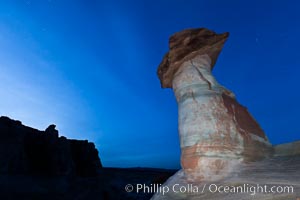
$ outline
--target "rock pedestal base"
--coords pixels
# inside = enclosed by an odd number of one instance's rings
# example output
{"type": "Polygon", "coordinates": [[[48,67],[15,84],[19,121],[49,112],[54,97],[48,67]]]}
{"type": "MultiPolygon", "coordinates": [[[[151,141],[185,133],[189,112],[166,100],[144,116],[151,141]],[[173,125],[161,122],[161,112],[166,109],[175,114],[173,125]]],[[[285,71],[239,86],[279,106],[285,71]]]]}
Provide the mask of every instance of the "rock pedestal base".
{"type": "Polygon", "coordinates": [[[245,164],[242,164],[228,175],[227,177],[218,181],[190,181],[183,170],[179,171],[174,175],[163,185],[160,187],[168,187],[170,191],[164,194],[160,193],[156,193],[150,200],[231,200],[297,200],[300,196],[300,155],[297,156],[287,156],[269,158],[262,161],[245,164]]]}

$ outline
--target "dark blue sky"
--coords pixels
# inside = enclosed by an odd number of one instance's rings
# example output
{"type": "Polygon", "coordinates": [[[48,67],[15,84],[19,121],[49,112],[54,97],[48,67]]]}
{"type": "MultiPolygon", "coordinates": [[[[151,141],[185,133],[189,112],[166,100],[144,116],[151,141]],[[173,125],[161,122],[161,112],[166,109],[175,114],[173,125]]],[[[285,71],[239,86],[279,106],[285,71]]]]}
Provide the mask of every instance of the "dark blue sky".
{"type": "Polygon", "coordinates": [[[261,125],[273,144],[287,142],[299,139],[300,128],[299,124],[300,102],[299,84],[300,70],[300,3],[296,1],[257,0],[253,1],[218,1],[214,0],[176,1],[94,1],[32,0],[20,1],[0,1],[0,114],[21,120],[25,124],[44,130],[50,123],[55,123],[61,134],[70,138],[87,139],[96,143],[104,166],[129,167],[141,166],[152,167],[179,168],[179,147],[177,125],[177,105],[171,89],[161,89],[156,73],[157,66],[168,49],[168,38],[172,34],[183,29],[195,27],[205,27],[220,32],[230,31],[230,36],[222,52],[214,69],[214,73],[218,81],[234,92],[241,103],[246,106],[261,125]]]}

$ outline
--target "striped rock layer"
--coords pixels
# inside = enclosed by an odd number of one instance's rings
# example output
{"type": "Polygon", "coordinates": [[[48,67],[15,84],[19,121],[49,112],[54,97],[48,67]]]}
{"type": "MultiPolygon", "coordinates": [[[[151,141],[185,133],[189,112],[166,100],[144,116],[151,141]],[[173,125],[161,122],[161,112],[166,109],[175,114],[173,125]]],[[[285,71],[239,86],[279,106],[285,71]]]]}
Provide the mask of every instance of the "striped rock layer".
{"type": "Polygon", "coordinates": [[[188,179],[193,180],[218,180],[225,177],[232,172],[243,162],[256,161],[269,156],[272,154],[272,147],[267,138],[263,130],[247,110],[247,108],[238,103],[233,93],[218,83],[211,73],[212,69],[223,46],[229,33],[219,34],[206,29],[190,29],[174,34],[170,39],[170,50],[165,56],[158,69],[158,74],[163,88],[172,88],[175,94],[178,105],[179,121],[179,131],[181,151],[181,165],[188,179]]]}

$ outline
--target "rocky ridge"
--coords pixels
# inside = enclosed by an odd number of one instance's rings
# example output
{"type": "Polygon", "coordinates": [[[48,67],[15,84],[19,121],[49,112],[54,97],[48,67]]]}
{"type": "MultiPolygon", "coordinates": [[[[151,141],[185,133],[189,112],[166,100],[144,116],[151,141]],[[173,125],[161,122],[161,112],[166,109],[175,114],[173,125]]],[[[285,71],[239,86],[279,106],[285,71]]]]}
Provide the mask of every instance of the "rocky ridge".
{"type": "Polygon", "coordinates": [[[0,121],[0,174],[20,174],[35,175],[58,176],[72,175],[79,176],[95,176],[102,165],[96,148],[94,144],[85,140],[72,140],[62,136],[60,138],[58,132],[55,128],[55,125],[50,125],[44,132],[30,127],[24,126],[20,121],[12,120],[7,117],[1,116],[0,121]]]}

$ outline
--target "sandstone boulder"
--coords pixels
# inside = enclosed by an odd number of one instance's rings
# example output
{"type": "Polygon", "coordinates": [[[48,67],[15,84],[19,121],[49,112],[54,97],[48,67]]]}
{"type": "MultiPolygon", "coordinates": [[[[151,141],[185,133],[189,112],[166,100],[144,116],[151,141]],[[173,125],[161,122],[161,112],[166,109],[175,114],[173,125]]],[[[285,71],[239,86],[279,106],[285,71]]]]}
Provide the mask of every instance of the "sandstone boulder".
{"type": "Polygon", "coordinates": [[[222,178],[232,171],[239,163],[258,160],[268,157],[272,154],[272,146],[269,142],[263,130],[245,107],[238,103],[234,94],[223,86],[219,84],[212,74],[212,69],[223,46],[229,34],[227,33],[219,34],[204,28],[187,30],[174,34],[169,41],[170,50],[164,58],[158,69],[158,75],[163,87],[171,87],[175,94],[178,103],[179,123],[179,130],[181,150],[181,163],[182,167],[188,176],[192,179],[201,179],[205,180],[222,178]]]}
{"type": "Polygon", "coordinates": [[[196,199],[294,199],[300,196],[300,165],[299,142],[287,144],[272,146],[260,125],[248,111],[246,107],[240,104],[232,92],[218,83],[212,74],[212,70],[219,54],[229,34],[228,33],[218,34],[205,28],[185,30],[174,34],[169,41],[170,50],[164,57],[157,71],[162,88],[173,88],[178,105],[178,124],[181,152],[181,163],[182,169],[173,176],[161,187],[170,189],[167,193],[157,192],[152,198],[153,200],[196,199]],[[208,187],[212,185],[233,187],[244,187],[241,192],[210,191],[208,187]],[[271,187],[280,189],[279,193],[270,191],[271,187]],[[290,192],[281,190],[286,187],[290,188],[290,192]],[[258,186],[267,187],[263,192],[258,186]],[[179,190],[180,186],[183,190],[179,190]]]}

